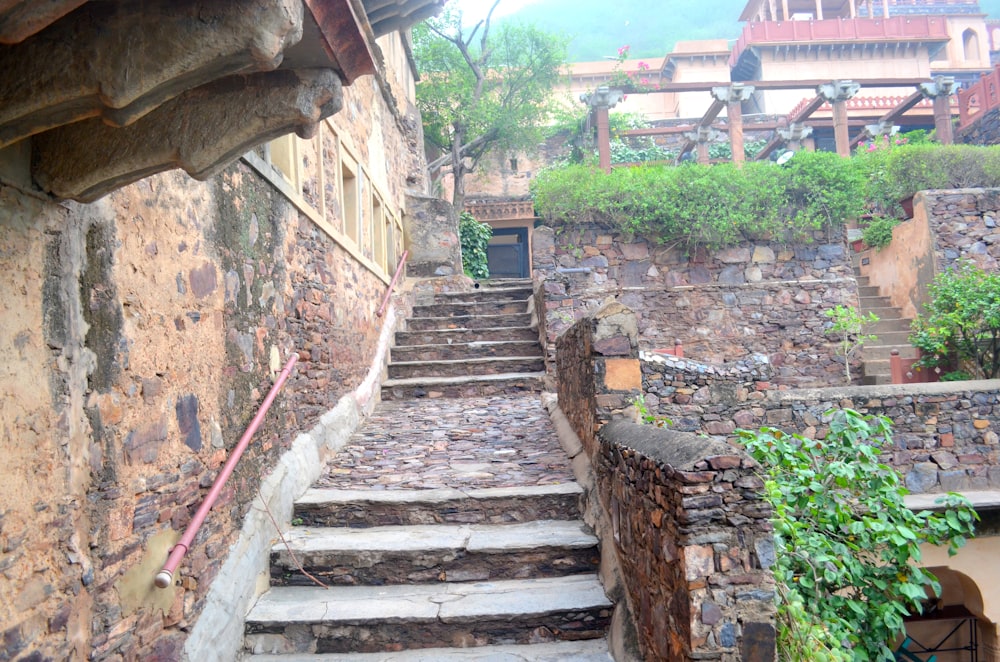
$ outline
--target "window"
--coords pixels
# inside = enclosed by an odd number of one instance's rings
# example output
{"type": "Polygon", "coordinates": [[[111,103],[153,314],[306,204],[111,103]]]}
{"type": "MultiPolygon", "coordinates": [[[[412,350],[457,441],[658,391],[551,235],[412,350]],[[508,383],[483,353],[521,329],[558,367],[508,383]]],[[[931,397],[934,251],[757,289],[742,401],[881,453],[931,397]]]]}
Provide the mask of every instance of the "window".
{"type": "Polygon", "coordinates": [[[298,145],[294,134],[288,134],[272,141],[269,146],[270,161],[272,165],[297,192],[301,187],[300,177],[301,173],[298,145]]]}
{"type": "Polygon", "coordinates": [[[964,59],[967,61],[978,61],[980,57],[979,48],[979,41],[978,34],[971,28],[964,31],[962,36],[963,40],[964,59]]]}
{"type": "Polygon", "coordinates": [[[357,164],[344,154],[341,160],[341,179],[342,209],[345,234],[357,244],[360,243],[359,184],[357,164]]]}
{"type": "Polygon", "coordinates": [[[384,272],[388,272],[386,256],[386,226],[383,203],[376,193],[373,197],[372,230],[373,229],[373,261],[380,266],[384,272]]]}

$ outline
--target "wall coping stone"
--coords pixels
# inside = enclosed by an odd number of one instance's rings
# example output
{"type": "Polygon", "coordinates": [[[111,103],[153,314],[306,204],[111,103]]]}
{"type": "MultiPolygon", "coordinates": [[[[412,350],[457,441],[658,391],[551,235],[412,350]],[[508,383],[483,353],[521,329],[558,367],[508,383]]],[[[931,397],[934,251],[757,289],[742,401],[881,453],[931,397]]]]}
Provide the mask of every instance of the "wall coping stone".
{"type": "Polygon", "coordinates": [[[767,398],[774,403],[790,403],[813,400],[841,400],[861,396],[873,398],[886,397],[918,397],[924,395],[934,395],[991,391],[1000,391],[1000,378],[990,380],[974,380],[954,382],[941,382],[918,384],[902,384],[830,387],[824,388],[806,388],[778,391],[767,391],[767,398]]]}
{"type": "Polygon", "coordinates": [[[601,439],[638,452],[649,458],[681,471],[694,471],[697,465],[713,457],[728,456],[738,457],[746,463],[751,462],[742,450],[724,442],[707,438],[691,433],[660,428],[652,425],[641,425],[625,419],[616,419],[603,426],[598,434],[601,439]]]}

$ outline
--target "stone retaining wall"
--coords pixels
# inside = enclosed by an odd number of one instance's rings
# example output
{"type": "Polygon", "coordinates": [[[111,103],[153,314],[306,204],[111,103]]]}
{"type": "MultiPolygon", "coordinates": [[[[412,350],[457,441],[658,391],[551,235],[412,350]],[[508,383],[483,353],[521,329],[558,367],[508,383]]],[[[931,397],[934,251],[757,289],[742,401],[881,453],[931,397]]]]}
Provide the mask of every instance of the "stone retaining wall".
{"type": "Polygon", "coordinates": [[[683,660],[774,660],[773,577],[767,569],[774,557],[769,508],[758,495],[763,483],[755,475],[755,464],[739,450],[722,441],[705,440],[697,435],[612,419],[640,394],[643,382],[634,314],[619,303],[611,303],[569,328],[558,340],[556,358],[559,380],[559,406],[581,441],[596,475],[598,501],[609,525],[597,529],[610,530],[644,659],[683,660]]]}
{"type": "Polygon", "coordinates": [[[857,286],[841,232],[818,233],[813,244],[790,246],[758,242],[709,253],[698,251],[692,255],[639,239],[612,234],[594,225],[556,231],[536,228],[533,246],[535,275],[545,296],[546,328],[550,343],[575,322],[613,298],[636,312],[640,346],[644,349],[673,347],[676,340],[682,341],[686,355],[714,364],[760,355],[766,358],[774,368],[773,382],[790,387],[817,387],[842,383],[843,366],[834,341],[824,333],[831,323],[825,312],[839,305],[858,306],[857,286]]]}

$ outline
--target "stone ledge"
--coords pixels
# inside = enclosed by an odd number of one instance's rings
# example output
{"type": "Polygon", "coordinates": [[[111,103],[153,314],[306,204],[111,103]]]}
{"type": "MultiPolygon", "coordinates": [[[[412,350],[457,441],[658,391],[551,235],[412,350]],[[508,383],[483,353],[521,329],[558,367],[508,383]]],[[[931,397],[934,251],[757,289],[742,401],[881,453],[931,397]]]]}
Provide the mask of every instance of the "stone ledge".
{"type": "Polygon", "coordinates": [[[941,395],[945,394],[1000,391],[1000,379],[992,380],[976,380],[957,382],[942,382],[922,384],[899,384],[818,388],[808,388],[779,391],[769,391],[767,395],[769,401],[774,404],[799,402],[814,400],[828,400],[837,401],[852,397],[865,396],[873,398],[890,397],[918,397],[922,395],[941,395]]]}

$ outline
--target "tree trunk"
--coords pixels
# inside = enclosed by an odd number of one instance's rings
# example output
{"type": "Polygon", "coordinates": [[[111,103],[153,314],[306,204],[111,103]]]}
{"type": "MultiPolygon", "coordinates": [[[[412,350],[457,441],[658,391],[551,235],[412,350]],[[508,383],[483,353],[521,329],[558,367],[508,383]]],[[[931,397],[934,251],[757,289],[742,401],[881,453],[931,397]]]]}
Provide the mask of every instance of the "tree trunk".
{"type": "Polygon", "coordinates": [[[452,143],[452,164],[453,186],[453,196],[452,201],[456,214],[461,214],[464,204],[465,194],[464,177],[466,173],[464,161],[461,155],[462,141],[462,133],[456,128],[454,139],[452,143]]]}

